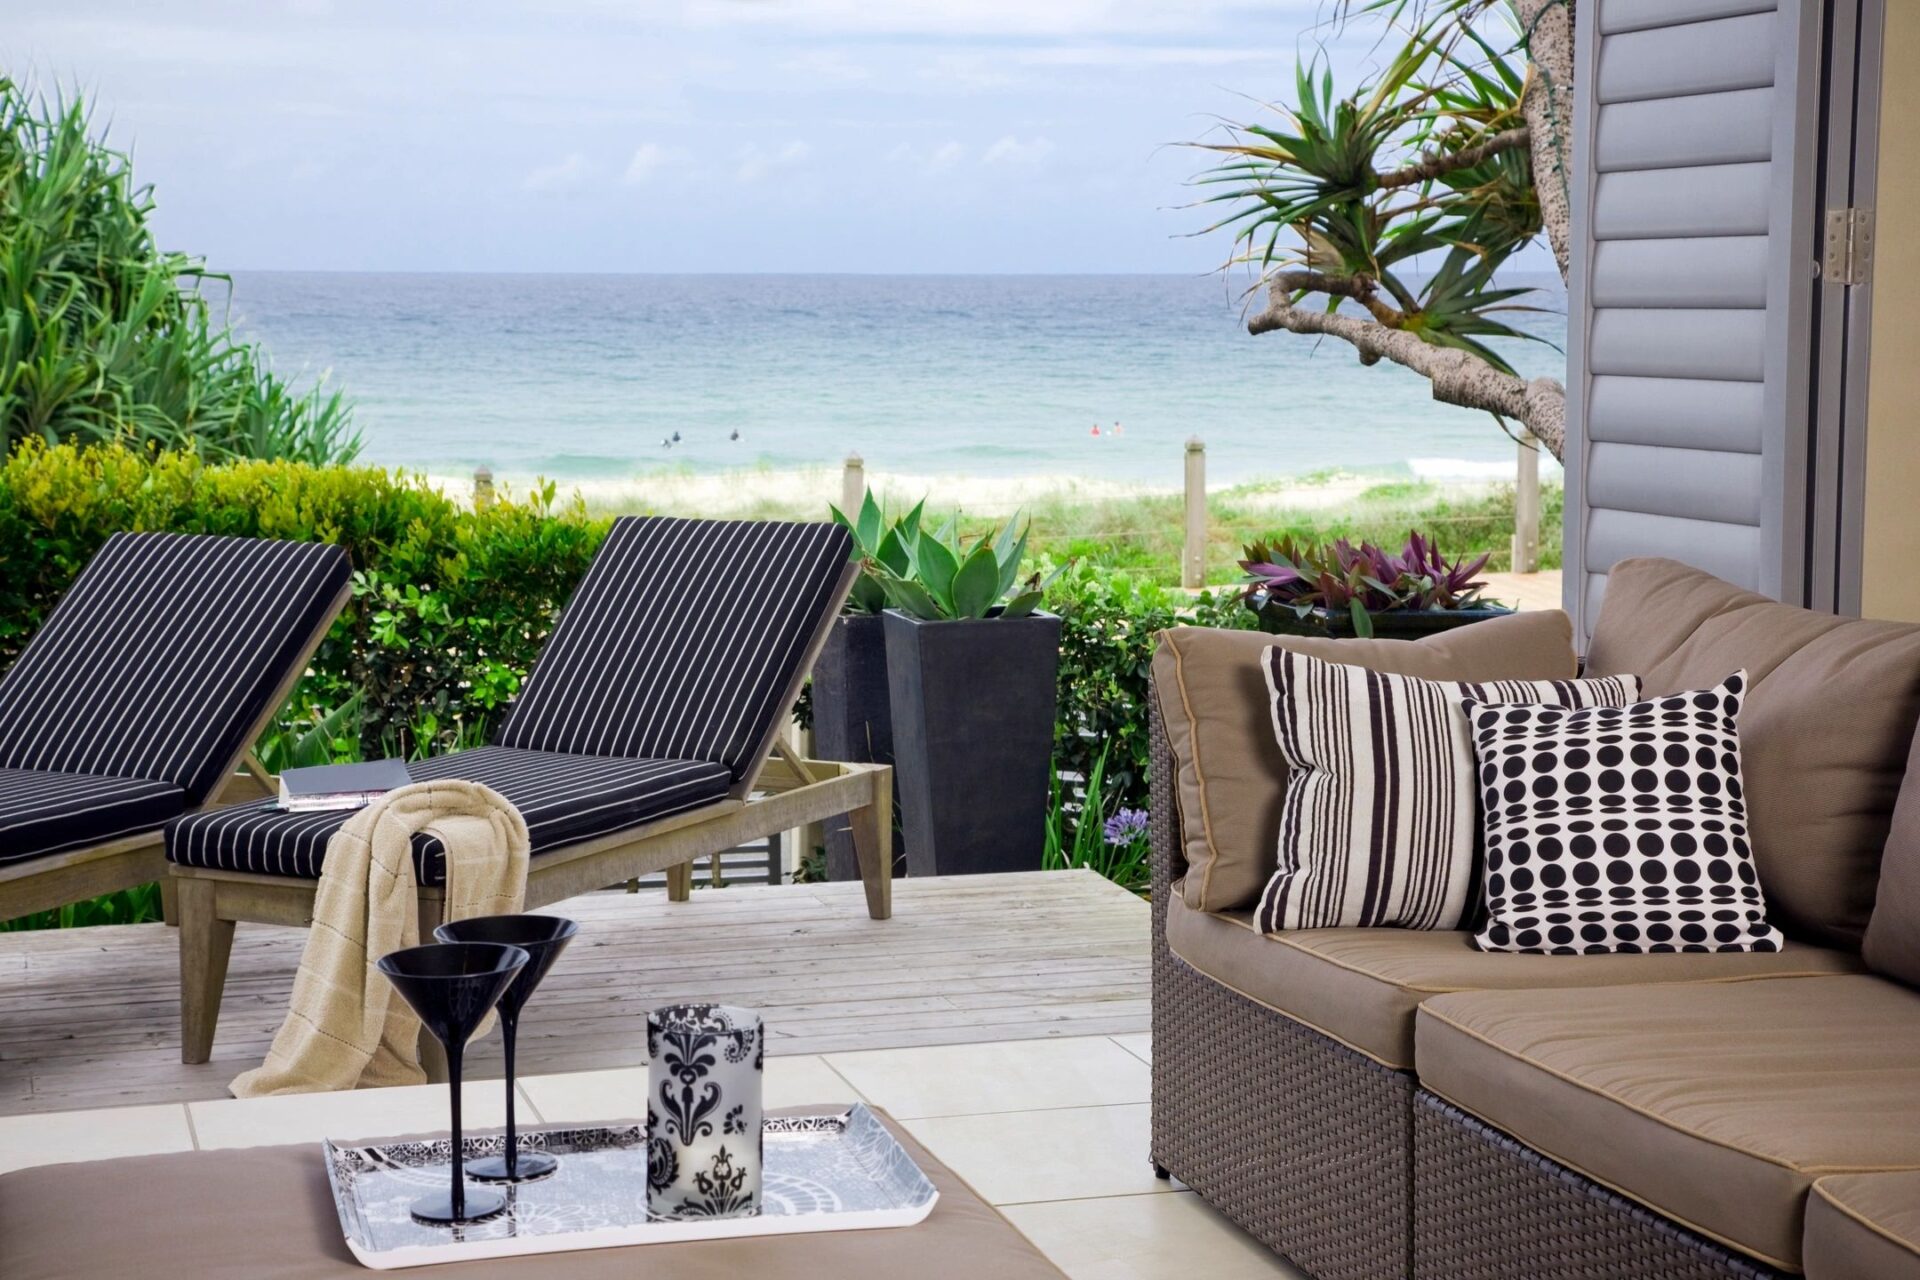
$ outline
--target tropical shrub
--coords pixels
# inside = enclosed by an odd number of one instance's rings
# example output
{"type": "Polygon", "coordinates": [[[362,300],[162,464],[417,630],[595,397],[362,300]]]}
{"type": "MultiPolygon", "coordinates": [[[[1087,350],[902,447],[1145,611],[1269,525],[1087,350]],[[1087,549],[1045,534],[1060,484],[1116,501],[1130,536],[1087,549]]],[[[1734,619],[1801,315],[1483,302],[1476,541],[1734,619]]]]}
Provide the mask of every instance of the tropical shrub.
{"type": "Polygon", "coordinates": [[[346,400],[317,386],[301,394],[271,372],[261,351],[235,337],[202,291],[209,282],[227,283],[199,258],[158,248],[147,220],[155,207],[152,189],[135,185],[129,159],[93,135],[87,110],[78,99],[50,106],[0,75],[0,454],[24,440],[93,442],[120,441],[149,452],[192,444],[205,459],[268,458],[323,462],[350,460],[359,448],[346,400]]]}
{"type": "Polygon", "coordinates": [[[1148,703],[1151,663],[1157,632],[1180,624],[1253,630],[1257,620],[1230,590],[1193,594],[1144,581],[1126,572],[1077,563],[1059,574],[1047,590],[1046,606],[1062,618],[1058,719],[1055,738],[1055,767],[1068,784],[1063,803],[1074,816],[1087,803],[1098,821],[1122,809],[1146,810],[1148,803],[1148,703]],[[1088,795],[1090,781],[1097,779],[1096,795],[1088,795]]]}
{"type": "Polygon", "coordinates": [[[869,487],[856,516],[850,518],[836,506],[828,506],[832,519],[848,531],[855,542],[855,555],[863,567],[850,590],[845,612],[865,615],[880,614],[889,605],[879,571],[882,566],[891,574],[902,576],[911,574],[911,558],[907,549],[917,540],[925,502],[921,501],[903,516],[889,519],[869,487]]]}

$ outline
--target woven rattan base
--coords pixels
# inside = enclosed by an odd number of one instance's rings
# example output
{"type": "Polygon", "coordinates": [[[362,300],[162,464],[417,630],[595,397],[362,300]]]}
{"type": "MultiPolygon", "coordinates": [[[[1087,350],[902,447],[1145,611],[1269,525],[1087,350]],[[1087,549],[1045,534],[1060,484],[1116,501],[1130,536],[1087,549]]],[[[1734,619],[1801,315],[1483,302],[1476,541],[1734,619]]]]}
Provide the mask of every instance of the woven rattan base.
{"type": "Polygon", "coordinates": [[[1163,904],[1181,868],[1171,765],[1154,700],[1151,831],[1154,857],[1152,1158],[1251,1234],[1320,1280],[1396,1280],[1409,1274],[1411,1232],[1411,1080],[1223,987],[1171,955],[1165,940],[1163,904]]]}
{"type": "Polygon", "coordinates": [[[1415,1275],[1420,1280],[1760,1280],[1782,1275],[1694,1234],[1541,1155],[1423,1090],[1415,1098],[1415,1275]]]}

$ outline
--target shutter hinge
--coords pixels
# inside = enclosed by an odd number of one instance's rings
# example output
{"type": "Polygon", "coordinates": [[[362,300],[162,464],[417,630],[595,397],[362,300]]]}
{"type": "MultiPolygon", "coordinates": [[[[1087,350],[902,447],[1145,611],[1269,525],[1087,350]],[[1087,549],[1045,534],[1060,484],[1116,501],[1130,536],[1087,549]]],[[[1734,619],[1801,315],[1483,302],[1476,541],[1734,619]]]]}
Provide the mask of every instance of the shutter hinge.
{"type": "Polygon", "coordinates": [[[1845,208],[1826,211],[1822,276],[1827,283],[1847,286],[1864,284],[1870,281],[1873,255],[1874,211],[1870,208],[1845,208]]]}

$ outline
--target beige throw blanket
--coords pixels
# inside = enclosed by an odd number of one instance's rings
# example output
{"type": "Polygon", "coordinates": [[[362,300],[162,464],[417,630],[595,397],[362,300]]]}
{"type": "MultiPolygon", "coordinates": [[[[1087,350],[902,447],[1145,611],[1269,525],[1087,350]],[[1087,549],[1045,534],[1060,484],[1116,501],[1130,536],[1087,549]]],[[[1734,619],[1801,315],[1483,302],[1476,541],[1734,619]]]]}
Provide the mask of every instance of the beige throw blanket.
{"type": "Polygon", "coordinates": [[[313,922],[296,977],[290,1008],[263,1065],[236,1078],[229,1088],[236,1097],[424,1083],[418,1056],[419,1021],[374,963],[384,954],[421,943],[411,836],[430,829],[446,846],[446,920],[518,912],[523,908],[530,840],[523,818],[502,796],[481,784],[444,779],[398,788],[361,810],[330,838],[317,892],[313,922]]]}

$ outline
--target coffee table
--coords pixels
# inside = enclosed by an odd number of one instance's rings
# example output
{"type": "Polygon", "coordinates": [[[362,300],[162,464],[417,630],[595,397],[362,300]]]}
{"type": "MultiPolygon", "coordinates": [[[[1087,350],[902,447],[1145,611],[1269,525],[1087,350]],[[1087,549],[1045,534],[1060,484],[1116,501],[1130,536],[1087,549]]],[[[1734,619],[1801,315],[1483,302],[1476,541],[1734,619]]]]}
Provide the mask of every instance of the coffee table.
{"type": "MultiPolygon", "coordinates": [[[[317,1146],[305,1144],[157,1155],[38,1167],[0,1176],[0,1232],[8,1280],[63,1280],[80,1275],[167,1280],[363,1280],[377,1274],[358,1265],[345,1246],[317,1146]]],[[[736,1280],[742,1277],[830,1277],[834,1280],[984,1280],[1062,1280],[1064,1274],[990,1205],[888,1117],[892,1130],[939,1189],[940,1200],[925,1222],[906,1228],[722,1240],[466,1262],[386,1273],[394,1276],[478,1280],[736,1280]]]]}

